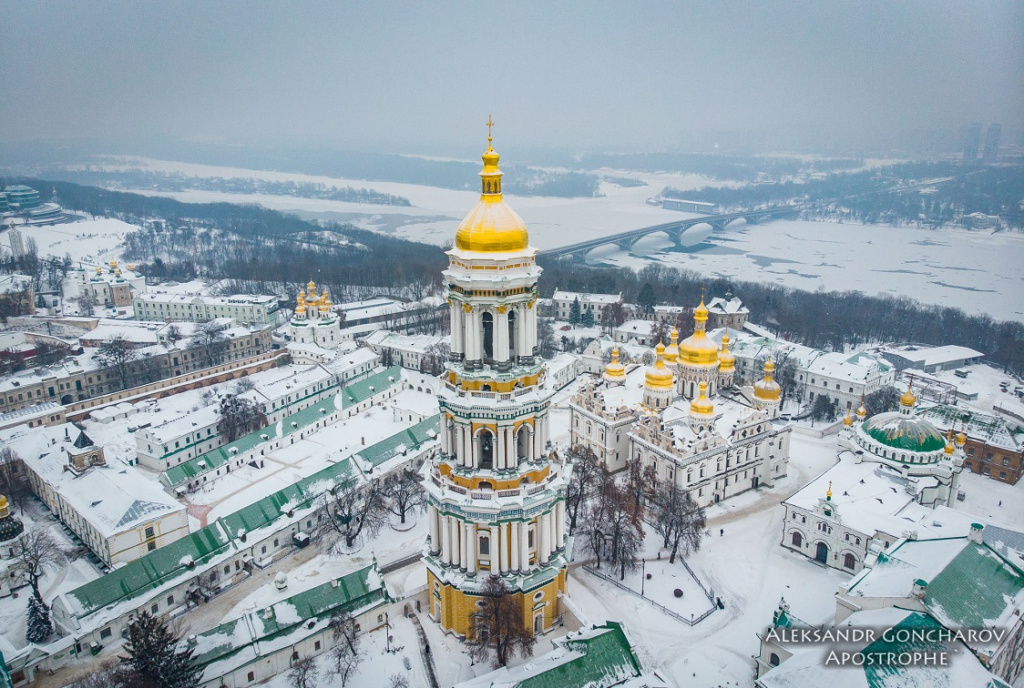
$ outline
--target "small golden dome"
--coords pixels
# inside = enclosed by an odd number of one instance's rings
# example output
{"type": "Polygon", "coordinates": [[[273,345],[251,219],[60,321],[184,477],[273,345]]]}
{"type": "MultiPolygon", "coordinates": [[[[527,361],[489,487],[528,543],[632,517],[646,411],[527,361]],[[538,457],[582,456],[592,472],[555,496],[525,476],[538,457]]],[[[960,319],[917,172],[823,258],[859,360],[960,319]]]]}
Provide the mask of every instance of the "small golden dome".
{"type": "Polygon", "coordinates": [[[727,330],[723,335],[721,341],[721,349],[718,355],[719,367],[720,372],[727,373],[735,372],[735,356],[729,351],[728,346],[730,339],[727,330]]]}
{"type": "Polygon", "coordinates": [[[606,366],[604,372],[604,379],[611,381],[616,381],[625,379],[625,369],[623,364],[619,360],[619,352],[618,347],[614,347],[611,360],[606,366]]]}
{"type": "Polygon", "coordinates": [[[679,355],[679,348],[678,343],[679,333],[677,328],[673,327],[670,333],[670,344],[665,350],[665,361],[668,363],[673,364],[677,362],[679,355]]]}
{"type": "Polygon", "coordinates": [[[694,311],[694,319],[696,322],[703,323],[707,321],[709,312],[707,308],[704,303],[703,296],[698,307],[694,311]]]}
{"type": "Polygon", "coordinates": [[[690,410],[693,415],[708,417],[714,415],[714,404],[707,396],[708,385],[705,381],[701,381],[699,385],[699,394],[697,399],[690,403],[690,410]]]}
{"type": "Polygon", "coordinates": [[[867,415],[867,411],[864,398],[862,396],[862,401],[861,405],[857,408],[856,414],[859,420],[864,420],[867,415]]]}
{"type": "Polygon", "coordinates": [[[502,174],[498,166],[499,157],[490,144],[490,137],[487,151],[482,156],[484,167],[480,174],[482,185],[481,197],[477,204],[467,215],[460,224],[456,232],[455,247],[459,250],[484,253],[501,253],[522,251],[529,247],[527,228],[525,222],[504,202],[501,190],[501,180],[502,174]]]}
{"type": "Polygon", "coordinates": [[[770,359],[765,362],[764,369],[764,377],[754,384],[754,396],[759,399],[769,401],[778,401],[781,397],[781,387],[773,379],[772,374],[775,367],[773,362],[770,359]]]}
{"type": "Polygon", "coordinates": [[[956,439],[956,444],[961,447],[963,447],[967,441],[967,437],[964,431],[962,429],[961,432],[957,434],[956,439]]]}
{"type": "Polygon", "coordinates": [[[853,425],[853,418],[848,409],[843,419],[843,425],[848,428],[853,425]]]}
{"type": "Polygon", "coordinates": [[[916,403],[916,398],[912,391],[912,380],[908,385],[906,392],[900,397],[900,405],[907,407],[913,407],[916,403]]]}
{"type": "Polygon", "coordinates": [[[660,390],[672,390],[674,381],[672,371],[665,365],[664,358],[665,347],[660,342],[656,348],[656,362],[645,371],[645,387],[649,389],[660,390]]]}

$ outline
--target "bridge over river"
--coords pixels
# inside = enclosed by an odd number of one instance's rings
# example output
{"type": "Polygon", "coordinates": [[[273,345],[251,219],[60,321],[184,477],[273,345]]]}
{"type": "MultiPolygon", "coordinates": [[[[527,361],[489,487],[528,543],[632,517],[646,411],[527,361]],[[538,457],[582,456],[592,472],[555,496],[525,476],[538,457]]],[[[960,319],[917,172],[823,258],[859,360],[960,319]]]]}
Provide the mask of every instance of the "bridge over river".
{"type": "Polygon", "coordinates": [[[561,247],[537,252],[539,257],[569,257],[574,260],[585,261],[588,254],[595,249],[604,246],[613,245],[630,252],[638,241],[653,234],[664,234],[678,246],[687,244],[685,234],[699,225],[708,225],[713,229],[721,230],[731,223],[741,219],[749,223],[758,223],[785,217],[795,217],[803,210],[803,206],[787,206],[724,214],[707,215],[684,219],[601,237],[561,247]]]}

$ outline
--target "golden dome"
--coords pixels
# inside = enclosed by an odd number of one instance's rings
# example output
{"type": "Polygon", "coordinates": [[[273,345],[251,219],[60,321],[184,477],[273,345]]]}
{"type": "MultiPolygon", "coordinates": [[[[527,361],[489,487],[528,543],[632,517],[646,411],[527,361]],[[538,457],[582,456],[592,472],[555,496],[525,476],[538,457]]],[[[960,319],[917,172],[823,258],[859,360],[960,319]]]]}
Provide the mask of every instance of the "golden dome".
{"type": "Polygon", "coordinates": [[[916,398],[912,391],[912,379],[908,385],[907,391],[900,397],[900,405],[907,407],[913,407],[916,403],[916,398]]]}
{"type": "Polygon", "coordinates": [[[862,401],[861,405],[857,408],[856,414],[859,420],[863,421],[867,415],[867,411],[864,399],[862,395],[862,401]]]}
{"type": "Polygon", "coordinates": [[[764,369],[764,377],[754,384],[754,396],[759,399],[769,401],[778,401],[781,397],[781,387],[773,379],[774,364],[770,359],[765,362],[764,369]]]}
{"type": "Polygon", "coordinates": [[[679,355],[678,339],[679,335],[678,329],[674,326],[670,333],[670,344],[665,350],[665,361],[668,363],[676,363],[678,359],[679,355]]]}
{"type": "Polygon", "coordinates": [[[853,418],[848,409],[844,416],[843,421],[843,425],[848,428],[853,425],[853,418]]]}
{"type": "Polygon", "coordinates": [[[953,429],[951,427],[947,434],[947,440],[944,449],[945,455],[950,455],[954,454],[955,450],[954,437],[953,429]]]}
{"type": "Polygon", "coordinates": [[[708,337],[705,331],[706,323],[708,316],[708,309],[704,306],[703,297],[700,304],[694,311],[694,317],[695,329],[693,335],[680,342],[678,363],[701,366],[718,366],[719,362],[718,356],[719,352],[719,345],[708,337]]]}
{"type": "Polygon", "coordinates": [[[659,342],[655,350],[657,358],[654,364],[645,371],[645,387],[649,389],[660,390],[672,390],[674,381],[672,371],[665,365],[664,358],[665,346],[659,342]]]}
{"type": "Polygon", "coordinates": [[[957,434],[955,442],[958,446],[963,447],[967,441],[967,437],[962,428],[961,432],[957,434]]]}
{"type": "Polygon", "coordinates": [[[490,136],[488,136],[488,148],[482,157],[484,165],[480,175],[482,182],[482,190],[480,200],[462,221],[457,230],[455,240],[455,248],[464,251],[487,253],[501,253],[522,251],[528,248],[528,233],[524,221],[504,202],[501,189],[501,181],[502,173],[498,167],[499,155],[492,149],[490,136]]]}
{"type": "Polygon", "coordinates": [[[712,416],[714,413],[714,404],[707,396],[708,385],[705,381],[701,381],[699,385],[699,394],[697,399],[691,402],[690,407],[691,414],[699,416],[712,416]]]}
{"type": "Polygon", "coordinates": [[[306,292],[311,298],[315,298],[316,294],[316,285],[311,279],[307,285],[306,292]]]}
{"type": "Polygon", "coordinates": [[[735,356],[729,351],[728,346],[730,340],[727,330],[723,335],[721,341],[721,349],[718,355],[719,369],[722,373],[734,372],[735,368],[735,356]]]}
{"type": "Polygon", "coordinates": [[[296,300],[296,304],[295,313],[305,313],[306,309],[305,300],[305,292],[301,289],[297,296],[296,300]]]}
{"type": "Polygon", "coordinates": [[[603,378],[611,382],[624,380],[626,376],[624,366],[619,361],[619,352],[618,347],[613,347],[612,360],[606,365],[603,378]]]}

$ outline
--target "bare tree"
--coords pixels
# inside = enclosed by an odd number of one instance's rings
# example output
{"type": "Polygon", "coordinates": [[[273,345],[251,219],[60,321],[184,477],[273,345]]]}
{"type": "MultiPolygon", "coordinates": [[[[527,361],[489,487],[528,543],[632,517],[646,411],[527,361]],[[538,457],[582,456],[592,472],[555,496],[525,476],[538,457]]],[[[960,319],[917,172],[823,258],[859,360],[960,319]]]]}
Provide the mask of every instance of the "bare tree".
{"type": "Polygon", "coordinates": [[[295,662],[292,666],[288,673],[289,684],[295,688],[314,688],[317,684],[319,676],[319,669],[315,657],[310,656],[295,662]]]}
{"type": "Polygon", "coordinates": [[[642,509],[648,499],[652,497],[657,483],[657,472],[653,463],[644,465],[640,459],[634,457],[627,460],[626,467],[626,488],[633,501],[634,508],[638,510],[642,509]]]}
{"type": "Polygon", "coordinates": [[[201,353],[206,359],[208,367],[212,367],[221,363],[228,343],[224,332],[226,328],[221,324],[214,321],[209,321],[198,326],[189,344],[189,348],[201,353]]]}
{"type": "Polygon", "coordinates": [[[415,513],[423,508],[427,503],[426,494],[421,484],[418,472],[410,466],[406,466],[384,477],[383,491],[387,499],[387,507],[390,512],[400,518],[400,523],[405,524],[407,515],[415,513]]]}
{"type": "Polygon", "coordinates": [[[34,357],[37,364],[41,366],[48,366],[62,361],[70,352],[70,347],[62,342],[59,343],[53,340],[39,339],[34,342],[35,353],[34,357]]]}
{"type": "Polygon", "coordinates": [[[218,431],[228,443],[233,442],[239,438],[266,425],[267,421],[266,417],[260,410],[258,405],[252,400],[236,395],[228,395],[221,399],[219,410],[218,431]]]}
{"type": "Polygon", "coordinates": [[[340,553],[352,549],[360,536],[365,533],[371,535],[379,531],[385,523],[388,512],[383,487],[380,480],[374,479],[360,486],[355,478],[320,496],[319,503],[317,524],[314,530],[314,536],[323,552],[340,553]]]}
{"type": "Polygon", "coordinates": [[[119,334],[110,340],[100,345],[95,356],[96,360],[103,366],[110,369],[116,377],[120,386],[119,389],[126,389],[132,385],[132,364],[138,357],[138,352],[134,349],[129,341],[119,334]]]}
{"type": "Polygon", "coordinates": [[[624,578],[626,570],[632,570],[638,565],[644,537],[640,510],[636,505],[633,495],[626,489],[620,488],[612,478],[603,481],[601,489],[587,513],[585,534],[587,550],[594,556],[598,569],[604,559],[620,568],[620,578],[624,578]]]}
{"type": "Polygon", "coordinates": [[[471,613],[467,643],[470,654],[476,661],[484,661],[493,650],[495,667],[502,667],[517,654],[524,657],[531,656],[536,639],[531,630],[526,627],[520,602],[499,576],[489,576],[483,583],[480,593],[481,597],[476,609],[471,613]]]}
{"type": "Polygon", "coordinates": [[[410,684],[408,678],[400,674],[394,674],[389,677],[389,688],[409,688],[410,684]]]}
{"type": "Polygon", "coordinates": [[[573,468],[569,483],[567,487],[566,508],[569,518],[569,530],[570,534],[575,532],[581,509],[592,496],[596,488],[602,479],[603,468],[592,450],[584,446],[572,448],[567,453],[567,460],[572,463],[573,468]]]}
{"type": "Polygon", "coordinates": [[[0,450],[0,494],[6,495],[12,505],[16,507],[24,514],[24,500],[31,495],[31,489],[22,459],[14,450],[7,446],[2,446],[0,450]]]}
{"type": "Polygon", "coordinates": [[[31,588],[34,596],[42,601],[42,596],[39,587],[40,581],[48,571],[59,569],[67,560],[67,554],[60,546],[47,529],[39,526],[25,532],[9,544],[12,553],[11,558],[17,562],[17,568],[20,575],[31,588]]]}
{"type": "Polygon", "coordinates": [[[339,609],[332,613],[328,626],[332,629],[335,645],[329,654],[330,673],[338,679],[342,687],[358,671],[358,667],[363,658],[363,654],[360,650],[357,624],[355,620],[347,610],[339,609]]]}
{"type": "Polygon", "coordinates": [[[704,509],[693,500],[688,492],[679,489],[674,480],[668,480],[659,483],[655,497],[651,502],[650,510],[654,529],[663,537],[663,547],[670,550],[670,563],[673,563],[680,550],[683,557],[698,550],[706,527],[706,520],[704,509]]]}

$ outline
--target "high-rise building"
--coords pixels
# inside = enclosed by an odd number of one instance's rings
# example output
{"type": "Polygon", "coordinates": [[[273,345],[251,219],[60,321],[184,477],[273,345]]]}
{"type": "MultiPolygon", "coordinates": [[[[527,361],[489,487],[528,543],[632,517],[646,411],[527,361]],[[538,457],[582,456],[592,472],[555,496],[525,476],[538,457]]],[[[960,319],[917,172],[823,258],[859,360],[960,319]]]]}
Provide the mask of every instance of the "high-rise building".
{"type": "Polygon", "coordinates": [[[983,154],[983,159],[985,163],[995,163],[998,158],[998,152],[1001,135],[1001,124],[995,123],[988,127],[985,140],[983,154]]]}
{"type": "Polygon", "coordinates": [[[539,268],[523,221],[503,200],[498,159],[490,138],[483,160],[481,198],[459,226],[444,275],[451,318],[451,353],[439,398],[441,421],[441,452],[424,467],[424,485],[428,494],[429,539],[424,551],[430,601],[429,614],[445,631],[471,638],[483,584],[489,577],[500,579],[521,608],[524,625],[538,634],[559,623],[559,596],[564,593],[571,540],[566,536],[565,495],[571,466],[559,461],[549,443],[549,408],[552,391],[545,383],[546,367],[538,355],[537,309],[539,268]]]}
{"type": "Polygon", "coordinates": [[[973,123],[964,130],[963,162],[967,163],[976,161],[979,152],[981,131],[981,125],[978,123],[973,123]]]}

